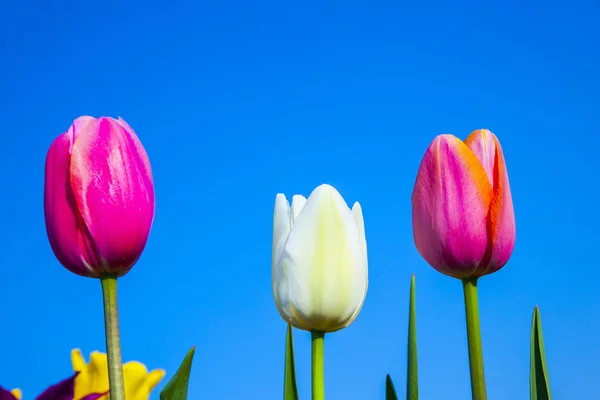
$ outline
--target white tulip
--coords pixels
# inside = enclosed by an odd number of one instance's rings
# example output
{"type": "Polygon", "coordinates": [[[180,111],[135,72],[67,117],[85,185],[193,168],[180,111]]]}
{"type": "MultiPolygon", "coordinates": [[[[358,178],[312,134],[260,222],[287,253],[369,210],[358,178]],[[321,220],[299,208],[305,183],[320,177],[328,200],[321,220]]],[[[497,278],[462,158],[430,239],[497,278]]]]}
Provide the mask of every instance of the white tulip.
{"type": "Polygon", "coordinates": [[[299,195],[294,195],[291,207],[284,194],[277,194],[274,215],[272,269],[273,291],[277,308],[283,319],[297,328],[309,331],[334,332],[350,325],[357,316],[363,304],[366,295],[368,283],[368,272],[367,251],[362,210],[357,201],[351,211],[337,189],[325,184],[316,188],[307,199],[299,195]]]}

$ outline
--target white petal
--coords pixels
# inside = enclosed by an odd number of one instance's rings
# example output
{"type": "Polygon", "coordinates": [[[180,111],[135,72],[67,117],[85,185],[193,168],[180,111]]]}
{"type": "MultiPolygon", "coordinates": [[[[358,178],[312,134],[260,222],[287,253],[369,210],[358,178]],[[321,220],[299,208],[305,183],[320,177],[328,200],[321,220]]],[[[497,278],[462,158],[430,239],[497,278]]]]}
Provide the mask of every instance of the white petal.
{"type": "MultiPolygon", "coordinates": [[[[367,247],[366,238],[364,224],[364,220],[362,212],[362,208],[358,202],[355,202],[352,209],[352,213],[356,223],[359,230],[360,235],[362,239],[364,253],[368,264],[367,247]]],[[[363,303],[367,293],[368,285],[368,274],[365,282],[363,299],[363,303]]],[[[362,308],[362,303],[361,306],[356,309],[355,314],[350,318],[350,322],[354,320],[362,308]]]]}
{"type": "Polygon", "coordinates": [[[352,213],[356,223],[359,230],[360,235],[362,239],[364,251],[365,251],[365,256],[367,253],[367,248],[365,232],[364,225],[364,221],[362,212],[362,208],[358,202],[355,202],[352,209],[352,213]]]}
{"type": "Polygon", "coordinates": [[[304,196],[300,195],[294,195],[292,201],[292,207],[291,205],[292,211],[292,227],[294,222],[304,207],[307,201],[307,200],[304,196]]]}
{"type": "Polygon", "coordinates": [[[290,206],[284,194],[277,194],[275,204],[274,214],[273,231],[272,263],[274,265],[277,258],[281,253],[291,229],[290,218],[290,206]]]}
{"type": "Polygon", "coordinates": [[[274,297],[277,308],[283,318],[289,321],[289,317],[285,317],[290,313],[286,312],[289,302],[288,289],[289,285],[286,280],[282,285],[281,281],[283,274],[281,270],[283,264],[277,262],[279,260],[291,229],[291,211],[289,203],[283,194],[277,194],[275,203],[273,229],[272,258],[272,284],[274,297]]]}
{"type": "Polygon", "coordinates": [[[367,275],[367,260],[362,237],[354,216],[339,193],[330,185],[322,185],[314,190],[295,222],[280,259],[289,286],[286,293],[290,302],[288,312],[292,322],[296,327],[307,330],[318,330],[332,332],[349,325],[358,313],[366,295],[367,275]]]}

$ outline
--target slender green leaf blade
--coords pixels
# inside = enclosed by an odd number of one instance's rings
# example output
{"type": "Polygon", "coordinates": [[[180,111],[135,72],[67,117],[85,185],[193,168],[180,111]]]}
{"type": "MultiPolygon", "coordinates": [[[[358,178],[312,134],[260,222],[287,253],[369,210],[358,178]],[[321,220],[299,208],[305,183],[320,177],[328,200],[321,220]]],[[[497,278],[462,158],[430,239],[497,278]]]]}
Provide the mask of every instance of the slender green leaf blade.
{"type": "Polygon", "coordinates": [[[415,276],[413,273],[411,280],[410,290],[409,311],[408,337],[407,378],[407,385],[406,396],[407,400],[418,400],[418,367],[417,344],[416,321],[416,305],[415,282],[415,276]]]}
{"type": "Polygon", "coordinates": [[[298,396],[296,380],[295,367],[293,344],[292,326],[288,323],[286,339],[285,365],[284,380],[284,400],[298,400],[298,396]]]}
{"type": "Polygon", "coordinates": [[[398,398],[391,378],[389,374],[386,377],[386,400],[398,400],[398,398]]]}
{"type": "Polygon", "coordinates": [[[165,386],[160,394],[160,400],[186,400],[187,398],[189,379],[195,347],[193,346],[188,352],[179,368],[175,374],[165,386]]]}
{"type": "Polygon", "coordinates": [[[548,370],[546,360],[539,307],[535,306],[532,319],[531,340],[530,381],[530,400],[550,400],[552,397],[550,387],[548,370]]]}

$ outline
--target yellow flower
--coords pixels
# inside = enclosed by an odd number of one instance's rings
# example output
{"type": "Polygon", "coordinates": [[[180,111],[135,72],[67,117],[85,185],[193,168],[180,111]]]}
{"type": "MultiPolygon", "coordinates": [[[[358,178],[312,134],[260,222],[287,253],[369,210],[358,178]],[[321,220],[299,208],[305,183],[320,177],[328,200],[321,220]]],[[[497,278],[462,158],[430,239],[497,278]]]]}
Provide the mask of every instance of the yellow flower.
{"type": "Polygon", "coordinates": [[[21,400],[22,396],[22,393],[20,389],[13,389],[12,391],[11,389],[11,393],[17,400],[21,400]]]}
{"type": "MultiPolygon", "coordinates": [[[[74,400],[80,400],[85,396],[91,393],[103,393],[109,391],[108,370],[107,357],[105,353],[101,353],[96,351],[91,353],[90,357],[90,361],[87,365],[79,349],[73,349],[71,355],[72,364],[74,372],[79,372],[75,380],[75,387],[74,400]]],[[[148,372],[144,364],[136,361],[130,361],[123,365],[125,392],[125,396],[126,400],[148,400],[150,393],[165,375],[165,371],[161,369],[156,369],[150,372],[148,372]]],[[[101,396],[100,400],[109,400],[109,395],[101,396]]]]}

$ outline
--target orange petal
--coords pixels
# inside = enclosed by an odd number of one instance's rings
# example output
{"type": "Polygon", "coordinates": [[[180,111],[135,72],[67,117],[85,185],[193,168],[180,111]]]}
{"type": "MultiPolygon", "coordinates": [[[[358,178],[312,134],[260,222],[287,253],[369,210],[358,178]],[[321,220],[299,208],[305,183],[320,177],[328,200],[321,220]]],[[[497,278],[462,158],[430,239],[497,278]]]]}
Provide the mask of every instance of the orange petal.
{"type": "Polygon", "coordinates": [[[485,129],[480,129],[472,132],[465,142],[470,149],[476,154],[487,174],[493,187],[493,196],[490,206],[487,224],[488,228],[488,249],[480,267],[480,276],[497,271],[507,263],[513,251],[516,238],[516,228],[513,205],[507,171],[502,149],[499,141],[493,133],[485,129]]]}

